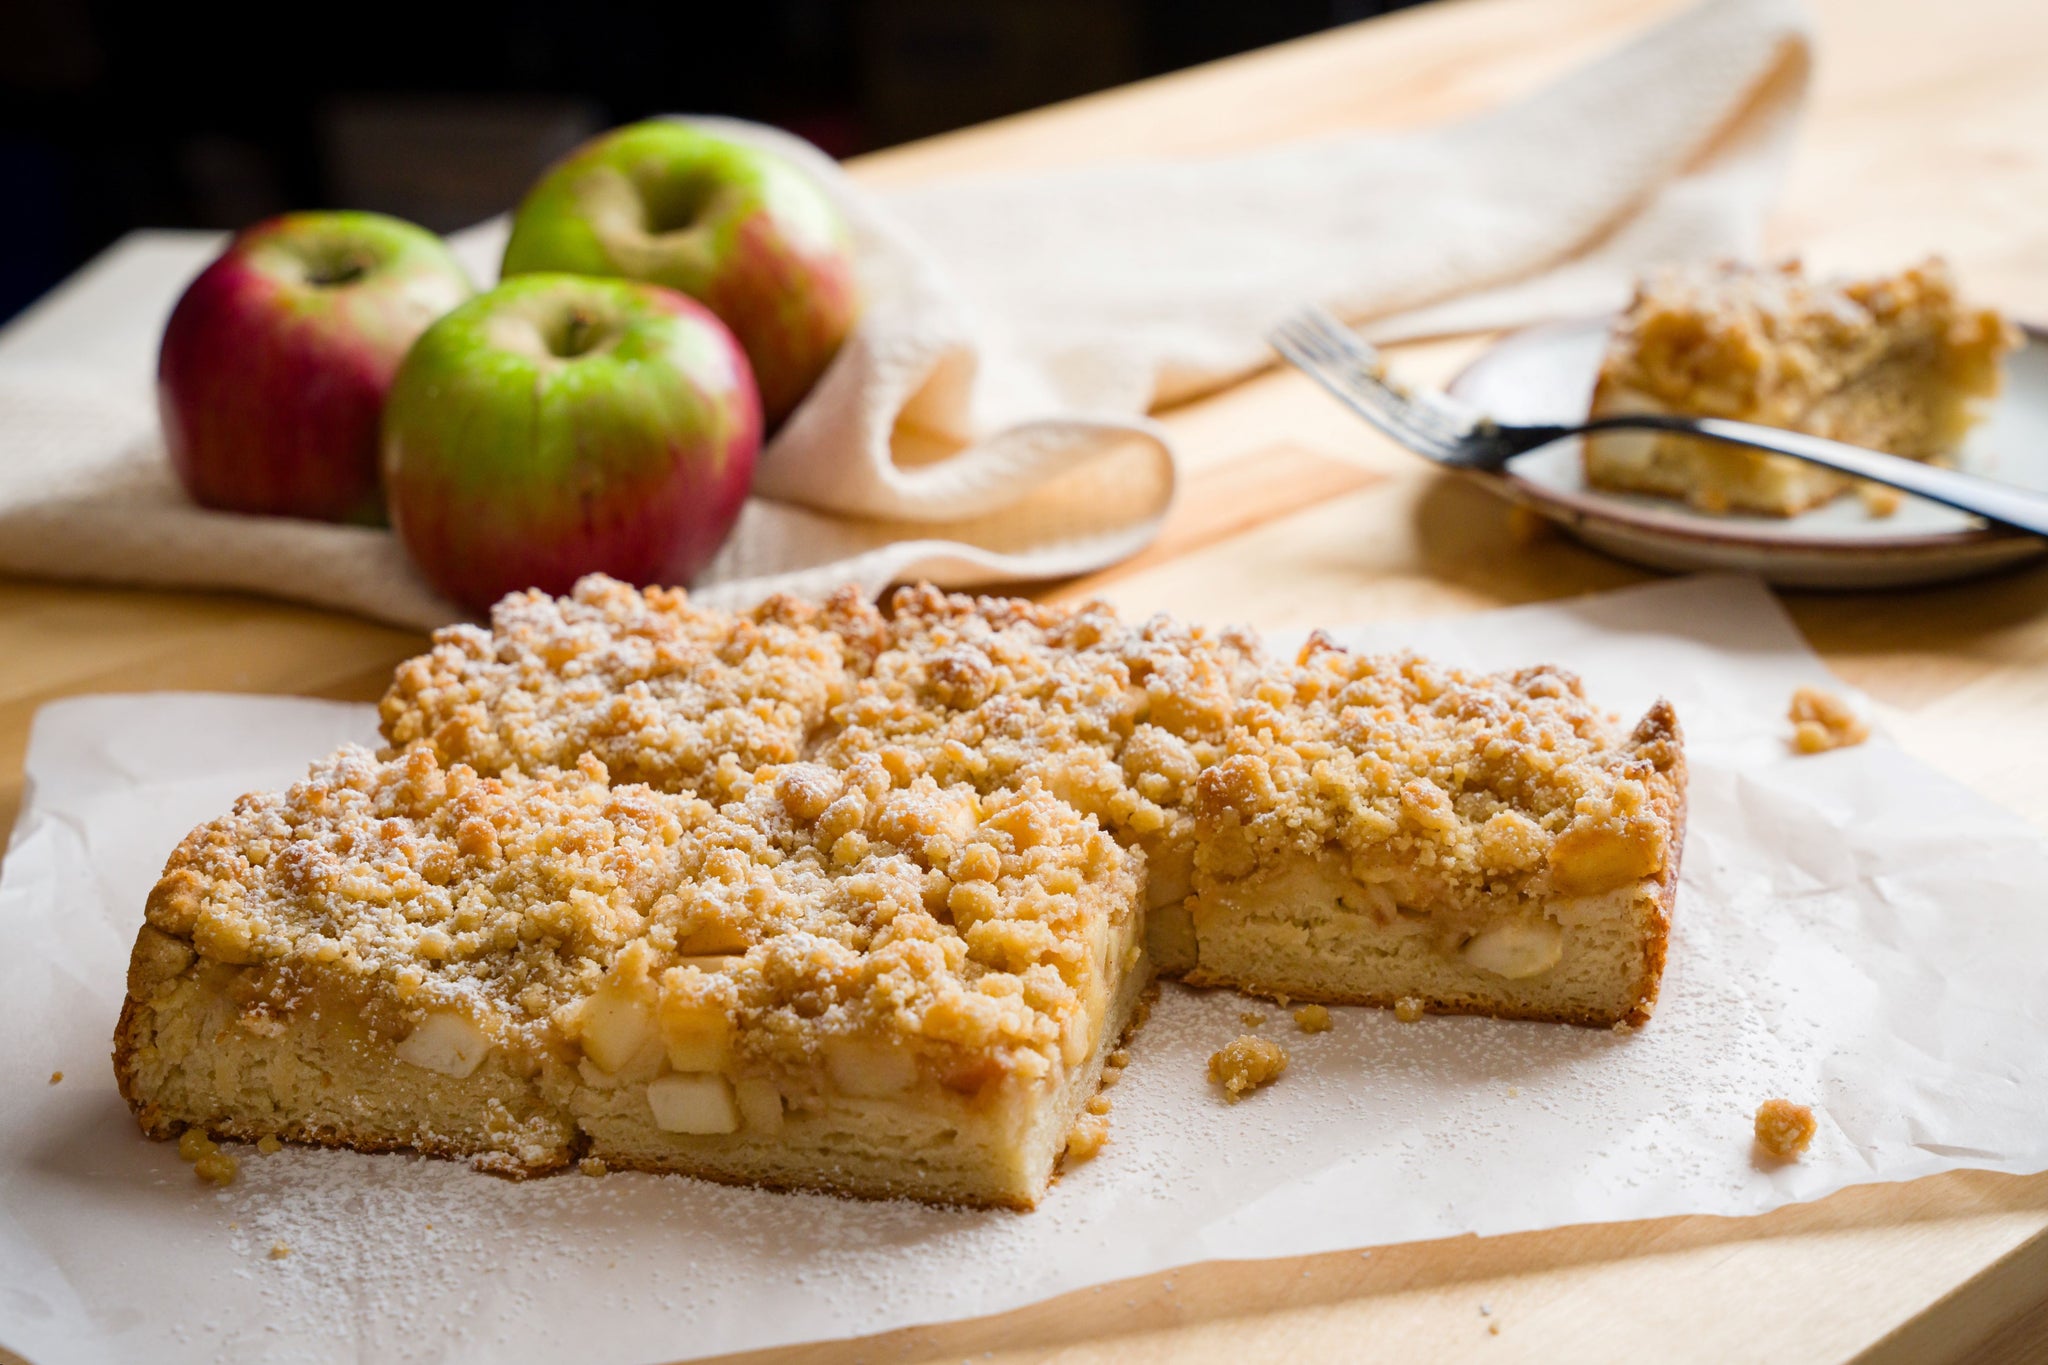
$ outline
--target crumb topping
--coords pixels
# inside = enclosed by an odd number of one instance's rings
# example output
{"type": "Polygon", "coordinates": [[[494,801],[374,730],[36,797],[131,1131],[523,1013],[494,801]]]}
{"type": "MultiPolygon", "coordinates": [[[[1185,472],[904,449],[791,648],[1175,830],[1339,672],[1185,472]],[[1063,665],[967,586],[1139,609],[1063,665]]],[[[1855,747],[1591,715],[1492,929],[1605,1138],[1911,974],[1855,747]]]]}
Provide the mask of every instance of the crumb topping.
{"type": "Polygon", "coordinates": [[[1863,743],[1869,736],[1869,727],[1838,695],[1823,689],[1808,686],[1797,689],[1790,700],[1789,718],[1793,725],[1792,746],[1798,753],[1811,755],[1863,743]]]}
{"type": "Polygon", "coordinates": [[[1087,1056],[1128,966],[1109,949],[1146,903],[1202,894],[1285,850],[1335,851],[1385,898],[1374,913],[1476,914],[1502,896],[1591,896],[1665,869],[1682,765],[1675,717],[1661,702],[1630,735],[1618,736],[1566,672],[1473,675],[1407,655],[1352,655],[1319,636],[1293,660],[1268,659],[1251,635],[1154,620],[1126,625],[1101,603],[1074,609],[905,589],[882,611],[848,593],[819,606],[779,598],[741,615],[693,608],[681,591],[637,590],[594,576],[563,600],[521,593],[498,604],[490,631],[455,626],[400,671],[381,708],[385,750],[343,749],[285,792],[252,795],[181,843],[150,899],[136,961],[145,983],[201,960],[236,968],[244,1024],[269,1028],[313,988],[343,991],[371,1030],[400,1041],[420,1063],[464,1075],[486,1051],[593,1063],[601,1073],[722,1072],[821,1070],[855,1095],[927,1079],[971,1095],[999,1077],[1042,1077],[1087,1056]]]}
{"type": "Polygon", "coordinates": [[[1780,1098],[1771,1098],[1763,1102],[1755,1113],[1754,1134],[1757,1145],[1770,1156],[1779,1160],[1795,1160],[1808,1149],[1817,1131],[1817,1120],[1812,1108],[1780,1098]]]}
{"type": "Polygon", "coordinates": [[[379,711],[390,754],[417,743],[429,743],[447,764],[463,763],[484,774],[573,768],[582,755],[595,756],[620,780],[709,795],[720,790],[720,778],[802,758],[806,738],[847,691],[850,662],[880,623],[873,607],[849,591],[819,607],[779,596],[746,613],[730,614],[694,608],[682,590],[654,588],[642,592],[602,576],[589,576],[561,600],[535,591],[510,595],[494,606],[489,631],[463,624],[436,632],[433,649],[401,665],[379,711]]]}
{"type": "Polygon", "coordinates": [[[420,746],[391,761],[348,747],[284,793],[254,795],[186,839],[148,902],[147,922],[216,962],[254,967],[244,1015],[256,1019],[291,1008],[306,970],[359,987],[366,1023],[403,1038],[433,1012],[457,1012],[494,1040],[545,1050],[550,1031],[592,1043],[591,998],[642,1004],[661,1019],[720,1015],[767,1061],[806,1065],[827,1035],[874,1031],[1002,1057],[1005,1065],[1038,1072],[1071,1053],[1109,992],[1099,946],[1110,921],[1133,912],[1137,862],[1094,824],[1033,784],[988,797],[933,782],[906,751],[865,755],[842,771],[807,763],[761,767],[728,805],[611,780],[602,763],[587,754],[570,771],[485,778],[420,746]]]}
{"type": "MultiPolygon", "coordinates": [[[[1965,305],[1946,262],[1935,257],[1894,275],[1841,281],[1810,279],[1796,260],[1765,269],[1726,263],[1708,269],[1673,268],[1642,280],[1610,344],[1606,371],[1616,379],[1685,411],[1811,429],[1821,400],[1881,364],[1900,359],[1935,372],[1946,385],[1973,397],[1997,392],[2000,359],[2019,344],[2016,330],[1994,311],[1965,305]]],[[[1898,453],[1925,456],[1936,450],[1901,449],[1898,453]]]]}
{"type": "Polygon", "coordinates": [[[1247,1034],[1233,1040],[1211,1056],[1209,1063],[1210,1078],[1222,1086],[1226,1101],[1234,1104],[1250,1093],[1273,1082],[1287,1069],[1288,1057],[1283,1048],[1268,1040],[1247,1034]]]}
{"type": "Polygon", "coordinates": [[[1333,1020],[1328,1008],[1320,1004],[1307,1004],[1294,1011],[1293,1018],[1300,1031],[1310,1034],[1325,1032],[1332,1028],[1333,1020]]]}

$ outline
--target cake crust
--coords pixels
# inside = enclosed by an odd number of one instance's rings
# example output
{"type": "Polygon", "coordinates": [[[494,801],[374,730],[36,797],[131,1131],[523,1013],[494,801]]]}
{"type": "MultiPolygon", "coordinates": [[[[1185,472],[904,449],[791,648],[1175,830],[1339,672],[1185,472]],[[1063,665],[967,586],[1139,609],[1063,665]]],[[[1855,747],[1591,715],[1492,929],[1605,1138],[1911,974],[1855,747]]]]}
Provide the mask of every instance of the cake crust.
{"type": "Polygon", "coordinates": [[[385,750],[343,749],[286,792],[253,794],[184,840],[149,899],[115,1039],[115,1072],[144,1132],[422,1151],[525,1177],[596,1156],[608,1166],[866,1196],[1031,1207],[1056,1172],[1066,1138],[1155,973],[1275,995],[1609,1026],[1647,1021],[1664,965],[1683,839],[1685,766],[1677,716],[1661,701],[1625,736],[1560,669],[1472,675],[1409,655],[1354,655],[1318,635],[1294,659],[1273,660],[1248,633],[910,588],[879,609],[848,593],[819,606],[778,598],[747,614],[708,613],[676,594],[587,579],[569,599],[516,594],[495,611],[491,631],[454,627],[399,671],[381,709],[385,750]]]}

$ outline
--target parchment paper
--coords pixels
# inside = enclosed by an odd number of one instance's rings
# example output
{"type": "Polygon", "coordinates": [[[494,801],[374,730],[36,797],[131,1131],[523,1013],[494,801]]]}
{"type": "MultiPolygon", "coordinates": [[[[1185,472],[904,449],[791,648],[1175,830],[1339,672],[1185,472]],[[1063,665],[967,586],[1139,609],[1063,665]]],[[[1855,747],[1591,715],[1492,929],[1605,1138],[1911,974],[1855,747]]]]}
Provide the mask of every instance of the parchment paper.
{"type": "Polygon", "coordinates": [[[243,1156],[241,1178],[224,1192],[201,1186],[169,1145],[142,1140],[113,1088],[106,1053],[145,892],[177,838],[248,788],[287,782],[338,741],[372,734],[369,708],[293,700],[164,694],[65,701],[38,716],[27,764],[32,786],[0,882],[0,1341],[36,1361],[663,1360],[989,1313],[1076,1288],[1202,1259],[1283,1256],[1433,1237],[1688,1213],[1745,1215],[1861,1182],[1900,1180],[1962,1166],[2028,1173],[2048,1168],[2047,1052],[2048,840],[1882,739],[1825,757],[1792,757],[1784,743],[1789,692],[1829,678],[1765,590],[1746,580],[1714,577],[1499,613],[1343,632],[1357,645],[1415,645],[1457,663],[1503,667],[1550,660],[1580,671],[1593,695],[1627,715],[1669,694],[1689,731],[1692,817],[1669,971],[1655,1020],[1637,1035],[1460,1018],[1401,1025],[1385,1012],[1338,1008],[1331,1032],[1307,1037],[1268,1004],[1265,1030],[1293,1056],[1282,1081],[1233,1108],[1205,1080],[1207,1054],[1240,1031],[1241,997],[1167,987],[1115,1097],[1111,1145],[1064,1177],[1035,1214],[978,1213],[759,1192],[635,1174],[506,1184],[453,1163],[296,1150],[243,1156]],[[1759,1165],[1749,1135],[1757,1103],[1780,1095],[1817,1104],[1822,1132],[1802,1163],[1759,1165]]]}

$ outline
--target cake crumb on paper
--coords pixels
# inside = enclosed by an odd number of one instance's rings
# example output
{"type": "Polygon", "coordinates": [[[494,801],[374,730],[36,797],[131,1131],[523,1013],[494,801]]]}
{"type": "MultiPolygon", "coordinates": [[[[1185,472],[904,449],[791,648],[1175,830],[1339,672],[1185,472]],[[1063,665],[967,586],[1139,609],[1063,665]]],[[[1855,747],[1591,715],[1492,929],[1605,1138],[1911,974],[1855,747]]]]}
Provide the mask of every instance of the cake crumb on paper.
{"type": "Polygon", "coordinates": [[[1294,1022],[1302,1032],[1312,1034],[1328,1031],[1332,1026],[1332,1017],[1327,1007],[1320,1004],[1309,1004],[1298,1009],[1293,1013],[1294,1022]]]}
{"type": "Polygon", "coordinates": [[[209,1135],[199,1128],[188,1128],[179,1138],[177,1148],[180,1158],[192,1164],[196,1177],[220,1187],[233,1183],[240,1164],[232,1154],[222,1151],[209,1135]]]}
{"type": "Polygon", "coordinates": [[[1095,1157],[1109,1139],[1109,1125],[1106,1102],[1104,1109],[1099,1113],[1092,1108],[1077,1117],[1068,1135],[1065,1151],[1068,1159],[1075,1162],[1087,1161],[1095,1157]]]}
{"type": "Polygon", "coordinates": [[[61,1070],[54,1070],[49,1077],[49,1084],[54,1085],[61,1083],[64,1078],[64,1072],[61,1070]]]}
{"type": "Polygon", "coordinates": [[[1419,1022],[1425,1014],[1423,1003],[1418,997],[1406,996],[1396,1001],[1393,1010],[1396,1019],[1403,1023],[1412,1023],[1419,1022]]]}
{"type": "Polygon", "coordinates": [[[268,1257],[272,1261],[282,1260],[291,1255],[291,1249],[285,1241],[274,1241],[269,1250],[268,1257]]]}
{"type": "Polygon", "coordinates": [[[1792,747],[1799,753],[1811,755],[1860,744],[1869,738],[1869,727],[1840,697],[1823,689],[1812,687],[1800,687],[1792,696],[1788,717],[1793,723],[1792,747]]]}
{"type": "Polygon", "coordinates": [[[1248,1029],[1254,1029],[1260,1027],[1265,1021],[1266,1017],[1262,1012],[1248,1010],[1240,1013],[1239,1018],[1241,1024],[1248,1029]]]}
{"type": "Polygon", "coordinates": [[[1811,1108],[1782,1098],[1773,1098],[1765,1100],[1759,1107],[1754,1118],[1754,1134],[1757,1145],[1773,1158],[1786,1161],[1795,1160],[1807,1150],[1817,1131],[1817,1120],[1811,1108]]]}
{"type": "Polygon", "coordinates": [[[1234,1104],[1253,1091],[1271,1083],[1285,1071],[1289,1060],[1286,1053],[1278,1044],[1248,1034],[1239,1036],[1210,1057],[1209,1070],[1211,1078],[1222,1085],[1227,1101],[1234,1104]]]}

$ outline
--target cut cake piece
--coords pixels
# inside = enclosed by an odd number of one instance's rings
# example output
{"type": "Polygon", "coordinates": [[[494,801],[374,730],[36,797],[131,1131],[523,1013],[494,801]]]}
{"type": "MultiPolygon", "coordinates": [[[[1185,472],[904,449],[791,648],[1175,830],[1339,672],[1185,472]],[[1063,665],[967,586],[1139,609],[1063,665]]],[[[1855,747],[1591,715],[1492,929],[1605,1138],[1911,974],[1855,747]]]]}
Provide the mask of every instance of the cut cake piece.
{"type": "Polygon", "coordinates": [[[1149,979],[1136,903],[1141,864],[1089,821],[1029,785],[991,799],[912,776],[885,754],[833,771],[805,763],[760,769],[745,796],[727,806],[610,781],[596,759],[550,777],[481,778],[418,747],[389,762],[346,749],[284,794],[258,795],[186,838],[148,902],[116,1043],[123,1091],[154,1137],[197,1124],[217,1136],[467,1155],[500,1174],[539,1174],[589,1154],[613,1167],[676,1171],[730,1181],[1028,1208],[1049,1180],[1071,1124],[1149,979]]]}
{"type": "MultiPolygon", "coordinates": [[[[1725,264],[1708,270],[1667,270],[1643,280],[1610,337],[1590,406],[1590,417],[1643,413],[1722,417],[1795,430],[1919,460],[1951,457],[2000,385],[2002,358],[2019,344],[2018,332],[1995,312],[1963,303],[1947,265],[1937,258],[1890,276],[1831,282],[1807,278],[1796,262],[1764,268],[1725,264]]],[[[1788,517],[1825,503],[1856,482],[1843,475],[1787,457],[1661,432],[1590,433],[1583,440],[1585,477],[1591,486],[1679,498],[1707,512],[1741,511],[1788,517]]]]}
{"type": "Polygon", "coordinates": [[[782,598],[730,616],[593,577],[564,599],[518,594],[498,605],[490,630],[454,626],[399,672],[381,710],[386,752],[345,751],[286,794],[249,797],[174,853],[139,937],[115,1056],[122,1087],[147,1131],[425,1149],[517,1174],[575,1160],[850,1193],[1029,1207],[1049,1182],[1069,1128],[1155,972],[1297,999],[1390,1004],[1607,1026],[1647,1020],[1661,975],[1683,832],[1684,763],[1676,720],[1663,703],[1623,735],[1556,669],[1473,675],[1405,655],[1352,655],[1318,636],[1291,662],[1269,659],[1252,636],[1156,619],[1130,626],[1101,604],[1064,608],[906,588],[882,611],[848,592],[819,607],[782,598]]]}

